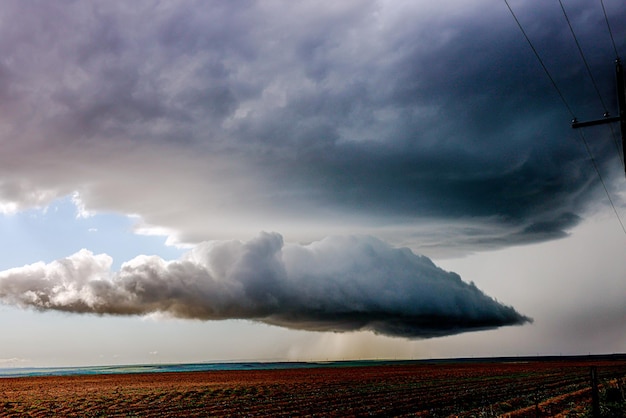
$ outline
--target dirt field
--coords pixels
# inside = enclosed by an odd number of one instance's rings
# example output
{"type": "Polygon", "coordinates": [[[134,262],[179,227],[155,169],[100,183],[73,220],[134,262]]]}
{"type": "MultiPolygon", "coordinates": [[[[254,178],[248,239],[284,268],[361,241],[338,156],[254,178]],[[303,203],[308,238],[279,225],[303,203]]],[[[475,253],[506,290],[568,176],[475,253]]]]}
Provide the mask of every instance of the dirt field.
{"type": "Polygon", "coordinates": [[[113,416],[132,417],[183,416],[362,416],[366,415],[407,416],[509,416],[516,417],[535,416],[538,410],[545,416],[575,416],[583,413],[591,398],[589,378],[590,364],[597,365],[603,387],[621,382],[626,375],[626,363],[618,361],[593,362],[562,362],[423,364],[363,367],[347,367],[277,370],[225,371],[181,373],[157,373],[81,376],[0,378],[0,415],[7,416],[57,417],[62,416],[113,416]]]}

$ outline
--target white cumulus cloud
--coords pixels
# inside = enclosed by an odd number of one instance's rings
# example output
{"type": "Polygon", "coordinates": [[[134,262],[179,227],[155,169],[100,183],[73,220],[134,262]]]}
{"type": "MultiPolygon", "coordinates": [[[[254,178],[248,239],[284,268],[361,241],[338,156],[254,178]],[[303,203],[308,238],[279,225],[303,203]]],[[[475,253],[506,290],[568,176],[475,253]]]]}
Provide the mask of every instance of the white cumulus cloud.
{"type": "Polygon", "coordinates": [[[176,261],[167,261],[157,256],[139,256],[123,264],[119,272],[111,272],[112,258],[105,254],[95,255],[85,249],[49,264],[39,263],[0,272],[0,299],[5,303],[45,310],[115,315],[136,315],[163,314],[175,317],[208,320],[240,318],[297,329],[328,331],[370,330],[381,334],[414,338],[424,338],[530,322],[529,318],[487,296],[472,283],[466,283],[456,274],[439,269],[430,259],[415,254],[407,248],[394,248],[375,238],[367,236],[334,236],[308,245],[286,244],[278,233],[263,233],[249,241],[213,241],[202,243],[176,261]]]}

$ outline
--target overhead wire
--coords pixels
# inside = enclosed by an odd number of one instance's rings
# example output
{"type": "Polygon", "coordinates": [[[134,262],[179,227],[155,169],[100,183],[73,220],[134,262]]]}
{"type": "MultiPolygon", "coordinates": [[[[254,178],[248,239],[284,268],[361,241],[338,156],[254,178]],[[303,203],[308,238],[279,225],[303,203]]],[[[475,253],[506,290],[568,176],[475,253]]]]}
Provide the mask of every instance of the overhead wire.
{"type": "MultiPolygon", "coordinates": [[[[508,0],[504,0],[505,3],[517,25],[544,71],[561,99],[562,102],[572,118],[572,121],[576,119],[575,115],[561,91],[540,56],[516,15],[510,5],[508,0]]],[[[582,130],[577,130],[582,141],[605,192],[609,202],[625,235],[626,235],[626,227],[623,222],[611,197],[607,186],[603,179],[598,165],[593,155],[582,130]]],[[[592,75],[588,64],[576,37],[561,1],[559,3],[568,23],[571,32],[596,90],[605,109],[605,113],[608,112],[598,88],[592,75]]],[[[614,47],[616,52],[618,50],[614,47]]],[[[607,22],[608,25],[608,17],[607,22]]]]}
{"type": "MultiPolygon", "coordinates": [[[[560,6],[573,38],[592,83],[603,108],[605,117],[609,117],[609,111],[597,84],[581,46],[575,33],[573,27],[562,2],[562,0],[558,0],[560,6]]],[[[617,153],[622,164],[622,167],[624,164],[622,153],[620,149],[618,140],[612,124],[609,124],[611,134],[617,153]]],[[[615,52],[617,55],[617,50],[615,46],[614,41],[611,35],[615,52]]],[[[608,25],[608,18],[605,12],[605,17],[608,25]]],[[[609,26],[609,33],[613,33],[612,32],[609,26]]],[[[603,3],[602,4],[603,11],[605,11],[603,3]]]]}
{"type": "Polygon", "coordinates": [[[600,173],[598,165],[591,151],[582,129],[579,129],[578,132],[580,136],[597,174],[611,206],[614,212],[623,232],[626,236],[626,227],[621,218],[613,201],[611,197],[607,186],[600,173]]]}
{"type": "Polygon", "coordinates": [[[576,119],[574,113],[565,99],[563,95],[544,63],[531,41],[517,17],[510,6],[508,0],[504,0],[505,3],[518,26],[536,57],[548,78],[557,92],[563,103],[571,115],[572,119],[576,119]]]}
{"type": "MultiPolygon", "coordinates": [[[[613,49],[615,54],[615,58],[616,62],[620,61],[619,53],[615,41],[611,27],[606,10],[603,0],[600,0],[600,2],[608,31],[613,49]]],[[[618,154],[623,167],[626,167],[626,162],[624,159],[624,150],[620,150],[620,146],[612,124],[610,124],[611,131],[618,154]]]]}
{"type": "Polygon", "coordinates": [[[600,0],[605,20],[609,33],[612,44],[615,54],[616,59],[619,60],[619,55],[614,38],[606,11],[603,0],[600,0]]]}
{"type": "Polygon", "coordinates": [[[566,20],[571,33],[587,71],[601,103],[605,114],[608,114],[608,109],[606,105],[591,71],[590,67],[586,59],[580,44],[576,36],[568,16],[561,0],[558,0],[562,10],[564,16],[566,20]]]}
{"type": "MultiPolygon", "coordinates": [[[[563,5],[562,0],[558,0],[560,6],[582,60],[592,83],[604,110],[604,115],[608,116],[609,112],[605,102],[601,94],[584,53],[572,26],[571,22],[563,5]]],[[[605,183],[598,166],[585,137],[582,130],[578,130],[579,134],[582,140],[586,150],[589,155],[610,203],[623,231],[626,235],[626,228],[616,208],[605,183]]],[[[617,139],[611,124],[610,125],[611,131],[614,143],[623,165],[623,162],[617,139]]],[[[605,11],[603,3],[601,3],[607,23],[608,25],[608,18],[605,11]]],[[[611,37],[613,42],[614,50],[617,51],[612,36],[611,37]]]]}

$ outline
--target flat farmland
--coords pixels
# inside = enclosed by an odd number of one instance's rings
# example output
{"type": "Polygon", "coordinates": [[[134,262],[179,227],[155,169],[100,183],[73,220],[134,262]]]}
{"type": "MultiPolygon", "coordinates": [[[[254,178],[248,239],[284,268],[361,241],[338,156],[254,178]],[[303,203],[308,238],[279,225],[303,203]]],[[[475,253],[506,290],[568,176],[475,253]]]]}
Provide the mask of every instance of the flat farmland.
{"type": "Polygon", "coordinates": [[[424,363],[352,367],[325,367],[296,369],[88,375],[0,378],[0,415],[42,417],[62,416],[153,417],[178,416],[405,416],[488,416],[535,417],[538,411],[544,416],[582,416],[591,401],[590,366],[597,366],[601,389],[623,385],[626,374],[626,361],[572,361],[557,361],[424,363]]]}

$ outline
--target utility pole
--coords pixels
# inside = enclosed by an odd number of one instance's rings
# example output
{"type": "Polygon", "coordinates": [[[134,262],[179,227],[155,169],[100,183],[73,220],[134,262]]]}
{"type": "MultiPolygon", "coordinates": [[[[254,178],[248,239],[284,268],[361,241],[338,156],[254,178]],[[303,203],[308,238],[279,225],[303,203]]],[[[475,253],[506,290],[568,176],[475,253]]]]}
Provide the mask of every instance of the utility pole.
{"type": "Polygon", "coordinates": [[[590,371],[591,382],[592,392],[592,418],[599,418],[601,415],[599,398],[598,381],[598,375],[597,366],[591,366],[590,371]]]}
{"type": "MultiPolygon", "coordinates": [[[[619,110],[618,110],[620,116],[612,117],[608,113],[605,113],[603,119],[581,122],[576,119],[572,120],[572,129],[580,128],[597,125],[616,122],[620,122],[620,127],[622,143],[623,161],[626,161],[626,94],[623,68],[620,60],[618,57],[615,62],[616,66],[616,82],[619,110]]],[[[626,162],[625,164],[625,176],[626,174],[626,162]]]]}

